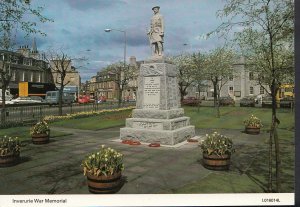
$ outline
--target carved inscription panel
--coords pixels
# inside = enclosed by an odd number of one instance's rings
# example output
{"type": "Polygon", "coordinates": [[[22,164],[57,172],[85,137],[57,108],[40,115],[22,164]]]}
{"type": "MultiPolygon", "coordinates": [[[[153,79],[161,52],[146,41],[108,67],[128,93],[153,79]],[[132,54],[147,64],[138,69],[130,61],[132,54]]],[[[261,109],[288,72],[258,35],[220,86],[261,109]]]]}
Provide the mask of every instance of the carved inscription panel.
{"type": "Polygon", "coordinates": [[[133,128],[145,129],[158,130],[163,130],[163,124],[158,122],[148,122],[136,121],[134,122],[133,123],[133,128]]]}
{"type": "Polygon", "coordinates": [[[144,93],[143,108],[146,109],[159,109],[160,103],[160,77],[144,77],[144,93]]]}

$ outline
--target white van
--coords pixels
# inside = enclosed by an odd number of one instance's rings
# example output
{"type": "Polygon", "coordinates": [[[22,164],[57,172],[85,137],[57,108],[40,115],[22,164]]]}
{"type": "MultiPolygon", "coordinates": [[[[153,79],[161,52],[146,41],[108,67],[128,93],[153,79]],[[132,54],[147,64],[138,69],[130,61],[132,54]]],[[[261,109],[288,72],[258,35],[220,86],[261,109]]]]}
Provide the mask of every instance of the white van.
{"type": "MultiPolygon", "coordinates": [[[[59,103],[59,91],[50,91],[46,92],[46,99],[45,97],[46,103],[48,103],[50,105],[54,105],[59,103]]],[[[72,104],[70,103],[74,102],[74,97],[73,95],[69,93],[63,92],[62,101],[63,104],[72,104]]]]}

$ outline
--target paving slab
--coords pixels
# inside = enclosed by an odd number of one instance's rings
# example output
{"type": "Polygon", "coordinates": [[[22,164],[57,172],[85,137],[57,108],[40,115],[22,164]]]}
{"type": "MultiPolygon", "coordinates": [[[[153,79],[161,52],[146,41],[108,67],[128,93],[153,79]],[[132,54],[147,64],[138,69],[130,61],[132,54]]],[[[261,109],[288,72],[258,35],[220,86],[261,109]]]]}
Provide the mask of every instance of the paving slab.
{"type": "MultiPolygon", "coordinates": [[[[198,143],[190,143],[186,142],[177,147],[170,148],[162,146],[158,148],[152,148],[145,144],[137,146],[129,146],[116,141],[118,138],[119,128],[114,128],[94,131],[54,127],[56,131],[72,132],[72,135],[54,138],[47,145],[34,145],[31,143],[24,143],[21,152],[21,162],[15,166],[4,168],[0,168],[0,194],[89,194],[88,188],[80,166],[81,162],[86,155],[94,151],[104,144],[113,148],[124,154],[124,161],[125,169],[123,176],[125,183],[118,193],[124,194],[157,193],[172,193],[178,188],[192,183],[196,180],[203,179],[212,173],[201,165],[201,153],[198,143]]],[[[247,154],[237,148],[237,156],[233,156],[232,161],[234,164],[230,171],[233,173],[238,173],[246,170],[249,165],[260,153],[259,148],[255,147],[263,143],[266,136],[265,134],[255,136],[242,133],[241,130],[217,130],[233,138],[236,146],[242,146],[251,152],[247,154]]],[[[204,130],[196,129],[196,134],[201,138],[207,133],[215,130],[204,130]]]]}

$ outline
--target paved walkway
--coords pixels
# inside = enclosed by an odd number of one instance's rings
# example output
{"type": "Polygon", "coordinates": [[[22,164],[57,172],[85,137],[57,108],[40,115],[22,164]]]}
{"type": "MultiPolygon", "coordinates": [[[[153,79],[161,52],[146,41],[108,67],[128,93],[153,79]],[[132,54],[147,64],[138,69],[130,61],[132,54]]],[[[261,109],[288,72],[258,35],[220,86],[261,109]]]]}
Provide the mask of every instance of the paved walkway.
{"type": "MultiPolygon", "coordinates": [[[[83,175],[80,165],[85,155],[95,150],[103,144],[111,147],[119,151],[124,154],[125,171],[122,173],[126,181],[124,185],[118,193],[128,194],[151,193],[171,193],[176,189],[198,180],[203,179],[213,172],[204,168],[201,164],[201,152],[199,147],[194,143],[187,143],[177,148],[169,148],[165,147],[155,148],[151,148],[145,145],[135,146],[130,146],[115,141],[119,135],[119,128],[113,128],[97,131],[84,130],[61,128],[56,127],[55,130],[74,133],[71,135],[51,138],[50,144],[44,145],[34,145],[31,143],[24,143],[21,152],[21,160],[19,164],[15,166],[4,168],[0,168],[0,194],[87,194],[89,193],[86,183],[86,179],[83,175]]],[[[238,130],[218,130],[222,133],[231,137],[236,145],[237,151],[232,161],[234,164],[231,168],[230,173],[239,173],[250,165],[259,151],[256,146],[264,142],[268,134],[263,134],[255,136],[245,134],[238,130]],[[247,156],[237,149],[244,144],[251,147],[247,148],[253,151],[252,156],[244,157],[247,156]]],[[[197,135],[202,136],[213,130],[201,130],[196,131],[197,135]]]]}

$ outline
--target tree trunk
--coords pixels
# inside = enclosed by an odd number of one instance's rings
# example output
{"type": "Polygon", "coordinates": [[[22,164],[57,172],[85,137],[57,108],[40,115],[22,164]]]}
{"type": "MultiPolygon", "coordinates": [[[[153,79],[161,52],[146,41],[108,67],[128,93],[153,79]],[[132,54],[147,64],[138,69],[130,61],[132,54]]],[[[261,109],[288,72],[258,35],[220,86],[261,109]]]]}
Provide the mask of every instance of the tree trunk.
{"type": "Polygon", "coordinates": [[[214,99],[214,107],[216,107],[217,103],[217,95],[216,90],[217,92],[217,86],[215,82],[213,82],[214,92],[213,91],[214,99]]]}
{"type": "MultiPolygon", "coordinates": [[[[202,101],[200,95],[201,88],[198,87],[198,93],[199,95],[198,100],[199,100],[197,104],[197,112],[201,111],[200,110],[200,101],[202,101]]],[[[197,97],[196,96],[196,98],[197,98],[197,97]]]]}
{"type": "Polygon", "coordinates": [[[119,85],[118,99],[118,108],[122,107],[121,106],[122,100],[122,91],[123,91],[119,85]]]}
{"type": "Polygon", "coordinates": [[[59,116],[62,116],[62,107],[63,103],[62,99],[63,93],[63,85],[61,84],[59,91],[59,108],[58,106],[59,112],[59,116]]]}
{"type": "Polygon", "coordinates": [[[180,96],[180,101],[182,104],[185,94],[185,90],[182,83],[179,84],[180,96]]]}
{"type": "Polygon", "coordinates": [[[279,121],[276,114],[277,103],[276,100],[276,94],[278,90],[276,87],[274,82],[272,83],[274,84],[272,88],[273,89],[272,98],[272,126],[273,132],[272,132],[274,140],[275,150],[275,166],[276,172],[275,176],[276,180],[276,192],[279,193],[280,191],[280,155],[279,141],[277,131],[277,126],[279,123],[279,121]]]}
{"type": "Polygon", "coordinates": [[[1,84],[3,84],[1,88],[2,88],[2,107],[1,111],[2,109],[1,114],[1,123],[4,124],[5,122],[5,114],[6,116],[5,111],[5,95],[6,87],[4,83],[1,84]]]}
{"type": "Polygon", "coordinates": [[[281,192],[281,168],[280,151],[279,140],[277,132],[277,122],[275,123],[274,134],[275,151],[276,161],[276,192],[279,193],[281,192]]]}
{"type": "Polygon", "coordinates": [[[217,97],[216,95],[217,99],[216,103],[217,107],[217,118],[220,118],[220,100],[219,102],[220,94],[219,88],[217,85],[216,89],[217,87],[217,97]]]}

